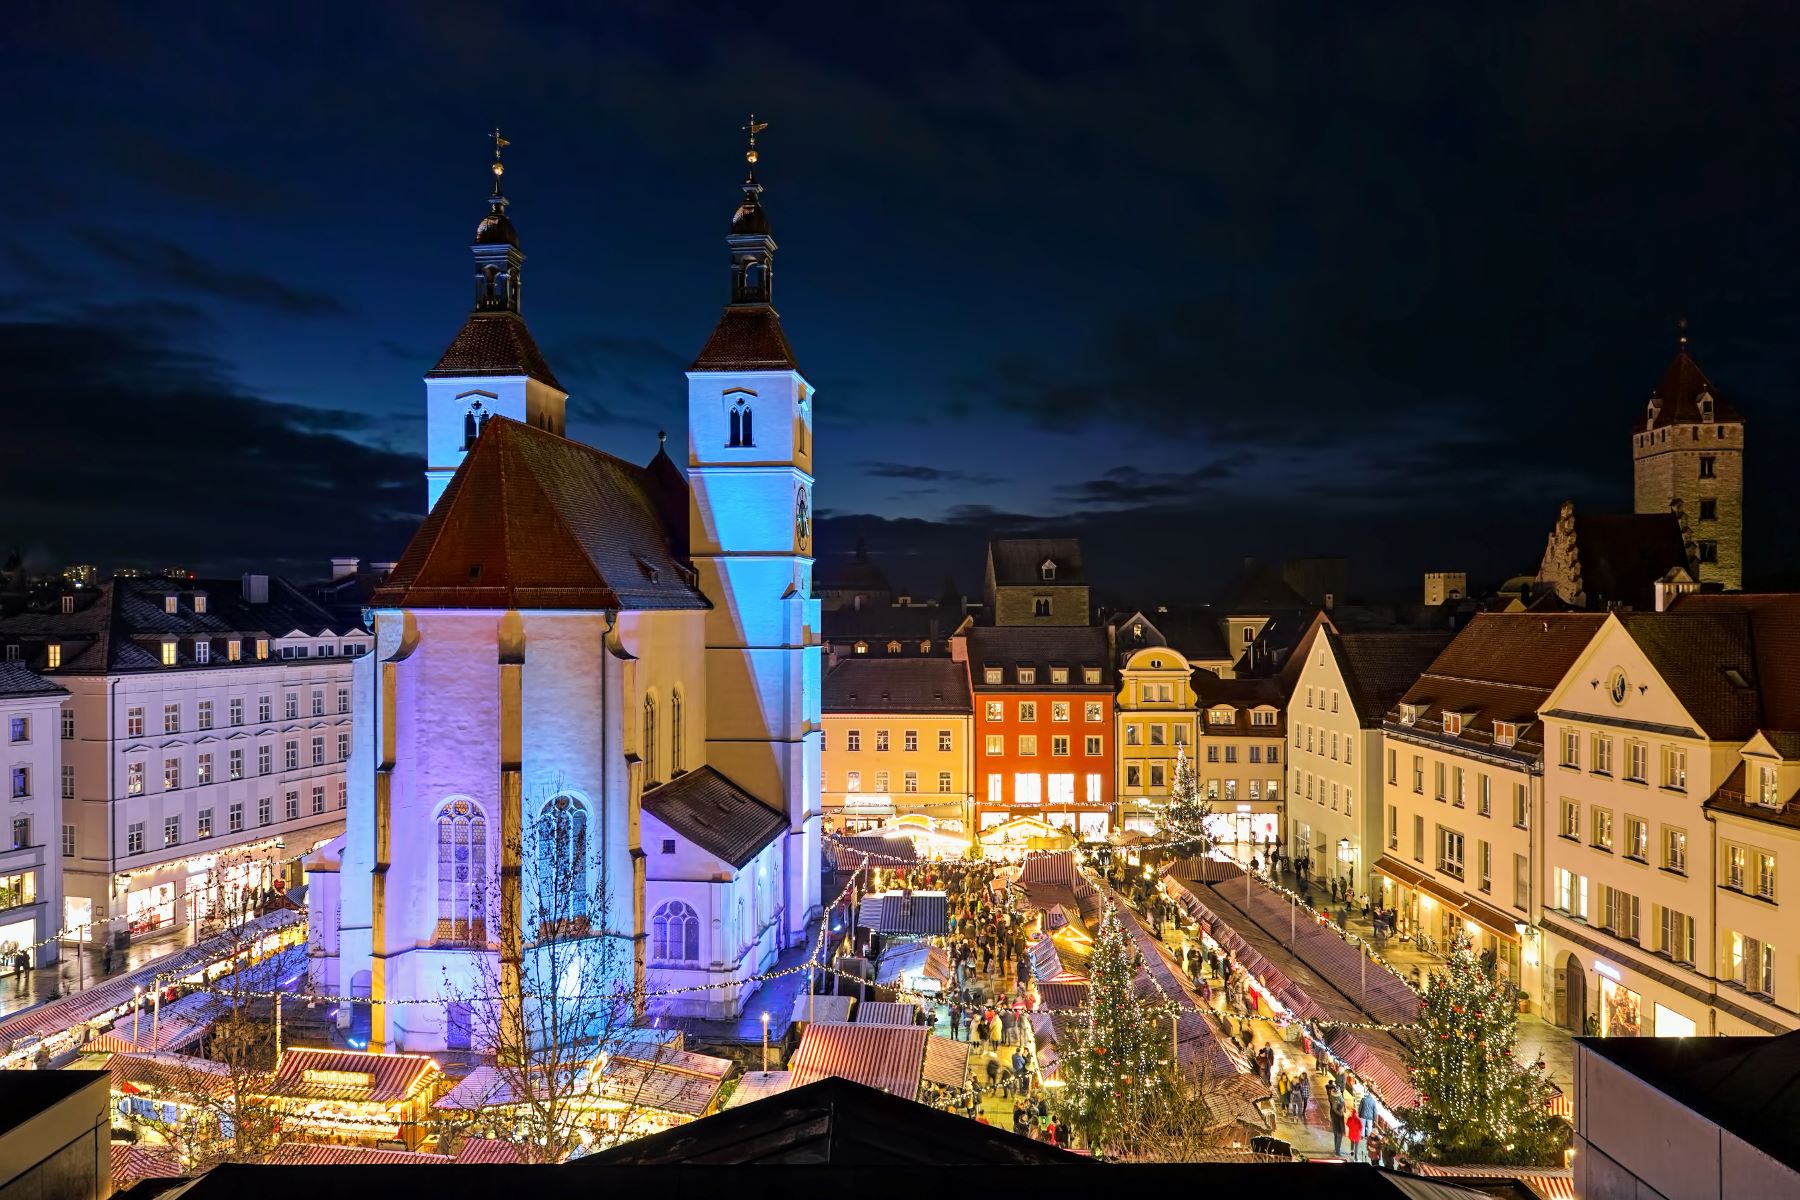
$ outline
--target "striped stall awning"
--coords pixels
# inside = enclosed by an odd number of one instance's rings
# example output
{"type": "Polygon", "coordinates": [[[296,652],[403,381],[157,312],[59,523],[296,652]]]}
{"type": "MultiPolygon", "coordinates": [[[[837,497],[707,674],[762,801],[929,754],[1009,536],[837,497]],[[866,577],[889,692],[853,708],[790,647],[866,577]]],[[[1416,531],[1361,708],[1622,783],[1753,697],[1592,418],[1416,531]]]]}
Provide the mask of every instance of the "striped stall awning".
{"type": "Polygon", "coordinates": [[[794,1088],[825,1078],[838,1077],[861,1083],[909,1100],[916,1100],[923,1070],[927,1032],[923,1027],[827,1023],[817,1022],[807,1026],[788,1065],[794,1088]]]}
{"type": "Polygon", "coordinates": [[[931,1034],[926,1041],[923,1079],[946,1086],[961,1087],[967,1082],[968,1062],[971,1047],[967,1043],[931,1034]]]}
{"type": "Polygon", "coordinates": [[[1517,1180],[1542,1200],[1576,1200],[1572,1170],[1564,1168],[1539,1168],[1500,1166],[1452,1166],[1418,1163],[1413,1166],[1414,1172],[1421,1176],[1461,1182],[1471,1187],[1478,1186],[1477,1182],[1502,1184],[1509,1180],[1517,1180]]]}

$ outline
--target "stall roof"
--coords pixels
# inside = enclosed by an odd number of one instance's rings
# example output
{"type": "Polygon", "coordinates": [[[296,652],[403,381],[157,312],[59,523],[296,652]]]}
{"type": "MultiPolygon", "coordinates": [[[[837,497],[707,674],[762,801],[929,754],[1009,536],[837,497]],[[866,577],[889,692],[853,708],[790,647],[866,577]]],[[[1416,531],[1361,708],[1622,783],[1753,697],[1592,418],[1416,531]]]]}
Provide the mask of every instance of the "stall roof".
{"type": "Polygon", "coordinates": [[[918,1025],[919,1006],[908,1002],[887,1002],[863,1001],[858,1008],[854,1020],[860,1024],[912,1026],[918,1025]]]}
{"type": "Polygon", "coordinates": [[[813,994],[803,991],[796,996],[790,1020],[795,1023],[816,1022],[840,1023],[850,1021],[856,997],[849,995],[813,994]]]}
{"type": "Polygon", "coordinates": [[[738,1081],[737,1086],[724,1106],[727,1111],[786,1091],[792,1084],[793,1076],[788,1070],[746,1072],[738,1081]]]}
{"type": "Polygon", "coordinates": [[[922,1027],[830,1023],[816,1022],[807,1026],[789,1063],[796,1087],[834,1076],[864,1084],[909,1100],[916,1098],[922,1075],[927,1031],[922,1027]]]}
{"type": "Polygon", "coordinates": [[[388,1104],[404,1101],[418,1092],[439,1069],[432,1057],[418,1054],[382,1054],[346,1050],[293,1047],[284,1051],[264,1095],[275,1097],[388,1104]]]}

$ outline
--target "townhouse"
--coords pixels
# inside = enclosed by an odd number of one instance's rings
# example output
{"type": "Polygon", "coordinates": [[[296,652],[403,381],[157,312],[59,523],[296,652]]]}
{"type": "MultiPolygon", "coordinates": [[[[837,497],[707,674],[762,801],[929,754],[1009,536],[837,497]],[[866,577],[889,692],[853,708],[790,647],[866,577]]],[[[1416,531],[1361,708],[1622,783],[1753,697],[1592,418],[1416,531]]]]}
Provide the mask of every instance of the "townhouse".
{"type": "Polygon", "coordinates": [[[947,658],[842,658],[831,663],[823,678],[822,794],[827,832],[853,832],[876,828],[896,817],[913,817],[928,828],[966,839],[973,828],[972,707],[966,666],[947,658]]]}

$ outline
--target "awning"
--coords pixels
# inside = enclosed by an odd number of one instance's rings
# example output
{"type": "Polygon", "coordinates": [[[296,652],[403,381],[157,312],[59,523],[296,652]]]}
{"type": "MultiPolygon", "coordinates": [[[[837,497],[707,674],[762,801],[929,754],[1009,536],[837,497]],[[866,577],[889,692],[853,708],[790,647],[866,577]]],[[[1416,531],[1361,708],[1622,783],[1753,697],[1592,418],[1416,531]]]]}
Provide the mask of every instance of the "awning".
{"type": "Polygon", "coordinates": [[[931,1035],[926,1040],[923,1079],[949,1087],[961,1087],[967,1082],[968,1064],[970,1045],[958,1040],[931,1035]]]}
{"type": "Polygon", "coordinates": [[[1447,908],[1461,913],[1496,935],[1516,943],[1521,939],[1517,926],[1521,917],[1477,898],[1457,891],[1428,873],[1388,855],[1382,855],[1374,865],[1373,870],[1415,890],[1425,892],[1447,908]]]}

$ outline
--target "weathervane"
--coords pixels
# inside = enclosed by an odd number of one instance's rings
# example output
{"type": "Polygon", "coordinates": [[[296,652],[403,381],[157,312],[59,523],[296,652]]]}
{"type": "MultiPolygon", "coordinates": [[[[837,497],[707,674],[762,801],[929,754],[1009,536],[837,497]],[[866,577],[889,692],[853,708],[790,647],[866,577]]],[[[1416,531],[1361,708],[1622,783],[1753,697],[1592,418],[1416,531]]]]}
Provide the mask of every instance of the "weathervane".
{"type": "Polygon", "coordinates": [[[756,139],[757,135],[768,128],[768,122],[759,122],[751,112],[748,124],[742,127],[748,134],[746,153],[746,160],[752,169],[758,161],[759,156],[756,147],[756,139]]]}
{"type": "Polygon", "coordinates": [[[1684,317],[1680,317],[1677,322],[1678,326],[1679,335],[1678,339],[1680,347],[1684,350],[1688,342],[1687,330],[1688,326],[1688,320],[1684,317]]]}
{"type": "Polygon", "coordinates": [[[504,172],[504,166],[501,160],[502,150],[511,143],[502,136],[500,130],[496,127],[491,135],[494,146],[494,159],[491,169],[495,178],[494,189],[494,194],[498,195],[501,190],[501,177],[504,172]]]}

